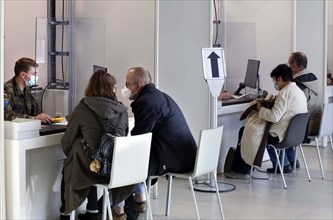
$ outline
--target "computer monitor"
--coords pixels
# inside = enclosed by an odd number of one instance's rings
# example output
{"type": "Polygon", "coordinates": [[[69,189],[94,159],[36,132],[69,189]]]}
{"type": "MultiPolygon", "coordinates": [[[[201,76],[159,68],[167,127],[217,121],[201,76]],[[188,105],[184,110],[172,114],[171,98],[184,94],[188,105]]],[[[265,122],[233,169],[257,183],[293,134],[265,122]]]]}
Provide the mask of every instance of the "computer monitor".
{"type": "MultiPolygon", "coordinates": [[[[259,81],[259,76],[258,72],[259,70],[260,62],[261,61],[257,60],[248,59],[247,67],[246,71],[245,80],[243,84],[242,81],[239,85],[238,89],[234,92],[234,95],[238,95],[236,96],[243,95],[239,92],[246,87],[253,88],[257,88],[257,81],[259,81]]],[[[259,85],[258,86],[258,95],[260,90],[259,85]]]]}
{"type": "Polygon", "coordinates": [[[107,72],[107,68],[102,66],[97,65],[93,65],[93,73],[99,70],[105,70],[103,71],[107,72]]]}
{"type": "Polygon", "coordinates": [[[257,88],[258,73],[260,64],[260,62],[261,61],[257,60],[248,59],[247,68],[245,77],[244,86],[252,88],[257,88]]]}

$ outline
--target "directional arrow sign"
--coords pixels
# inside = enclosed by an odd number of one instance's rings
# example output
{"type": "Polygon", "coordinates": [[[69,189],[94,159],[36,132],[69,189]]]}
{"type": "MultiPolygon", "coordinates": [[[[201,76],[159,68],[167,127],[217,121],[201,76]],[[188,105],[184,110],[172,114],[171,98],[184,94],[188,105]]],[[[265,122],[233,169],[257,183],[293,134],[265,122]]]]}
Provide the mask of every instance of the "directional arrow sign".
{"type": "Polygon", "coordinates": [[[204,72],[204,77],[206,80],[211,79],[224,79],[226,76],[225,66],[224,53],[222,48],[203,48],[202,51],[202,56],[204,72]]]}
{"type": "Polygon", "coordinates": [[[218,58],[220,58],[214,51],[207,57],[210,59],[211,65],[212,77],[215,78],[219,78],[219,71],[218,62],[218,58]]]}
{"type": "Polygon", "coordinates": [[[204,77],[206,80],[210,89],[211,93],[213,97],[217,97],[219,95],[225,80],[226,76],[226,70],[225,65],[224,52],[222,48],[203,48],[202,51],[202,56],[204,73],[204,77]]]}

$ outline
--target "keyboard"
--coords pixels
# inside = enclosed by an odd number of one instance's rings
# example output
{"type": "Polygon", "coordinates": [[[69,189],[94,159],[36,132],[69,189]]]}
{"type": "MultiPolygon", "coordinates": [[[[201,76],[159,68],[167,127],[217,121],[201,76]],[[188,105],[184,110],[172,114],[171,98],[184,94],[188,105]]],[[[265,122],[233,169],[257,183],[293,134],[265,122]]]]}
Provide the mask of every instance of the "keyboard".
{"type": "Polygon", "coordinates": [[[253,94],[249,94],[245,95],[240,98],[234,98],[227,100],[223,100],[222,102],[222,106],[225,106],[239,104],[248,103],[258,98],[258,96],[253,94]]]}
{"type": "Polygon", "coordinates": [[[65,132],[66,130],[67,125],[62,125],[52,124],[50,125],[42,125],[42,126],[39,132],[40,136],[48,135],[58,133],[65,132]]]}

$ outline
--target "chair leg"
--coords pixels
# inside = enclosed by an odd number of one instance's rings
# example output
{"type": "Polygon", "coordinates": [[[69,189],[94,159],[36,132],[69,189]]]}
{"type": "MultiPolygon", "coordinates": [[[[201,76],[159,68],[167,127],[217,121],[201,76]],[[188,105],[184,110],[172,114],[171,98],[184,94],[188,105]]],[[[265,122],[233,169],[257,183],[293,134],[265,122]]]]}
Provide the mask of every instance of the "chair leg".
{"type": "Polygon", "coordinates": [[[146,182],[143,182],[144,186],[144,188],[146,199],[147,206],[146,215],[146,219],[149,219],[153,220],[151,206],[150,202],[150,198],[148,192],[150,189],[151,188],[147,188],[146,182]],[[149,218],[148,217],[149,214],[149,218]]]}
{"type": "Polygon", "coordinates": [[[156,182],[153,187],[153,199],[157,199],[158,195],[158,182],[156,182]]]}
{"type": "MultiPolygon", "coordinates": [[[[221,215],[221,219],[223,220],[224,218],[224,214],[222,206],[222,204],[220,196],[217,182],[217,178],[215,174],[213,173],[215,172],[212,172],[214,179],[213,177],[215,184],[216,187],[215,187],[218,200],[220,208],[221,215]]],[[[254,167],[251,167],[251,172],[252,174],[252,168],[254,167]]],[[[250,175],[250,181],[251,179],[251,174],[250,175]]]]}
{"type": "Polygon", "coordinates": [[[303,159],[306,170],[308,177],[310,183],[311,179],[307,164],[304,154],[304,152],[301,144],[299,145],[300,149],[303,159]]]}
{"type": "Polygon", "coordinates": [[[332,135],[329,135],[330,142],[332,150],[333,152],[333,146],[332,135]]]}
{"type": "MultiPolygon", "coordinates": [[[[279,161],[279,156],[277,152],[277,149],[273,146],[272,146],[274,150],[277,160],[277,163],[279,167],[281,175],[283,180],[285,190],[286,188],[287,190],[287,187],[283,173],[283,168],[281,166],[280,159],[279,161]]],[[[275,169],[275,175],[277,170],[277,168],[276,166],[275,169]]]]}
{"type": "MultiPolygon", "coordinates": [[[[102,220],[106,220],[106,211],[107,205],[108,193],[108,189],[104,188],[103,191],[103,200],[102,215],[102,220]]],[[[112,219],[112,215],[108,217],[110,218],[111,219],[112,219]]]]}
{"type": "Polygon", "coordinates": [[[75,220],[75,210],[73,210],[70,215],[70,220],[75,220]]]}
{"type": "Polygon", "coordinates": [[[252,181],[253,171],[254,167],[252,165],[250,171],[249,183],[250,185],[252,181]]]}
{"type": "Polygon", "coordinates": [[[107,189],[108,194],[107,198],[106,202],[107,200],[107,207],[109,219],[112,220],[113,219],[112,214],[112,210],[109,197],[109,192],[107,189]]]}
{"type": "Polygon", "coordinates": [[[147,184],[148,182],[147,188],[148,186],[147,190],[148,188],[148,196],[150,199],[150,195],[151,181],[151,177],[148,177],[147,184]]]}
{"type": "Polygon", "coordinates": [[[297,147],[294,147],[295,151],[295,156],[293,165],[292,165],[294,169],[296,169],[297,157],[297,147]]]}
{"type": "Polygon", "coordinates": [[[170,206],[171,196],[172,184],[172,180],[173,178],[170,174],[168,177],[168,181],[167,196],[166,207],[165,216],[168,216],[170,212],[170,206]]]}
{"type": "Polygon", "coordinates": [[[193,198],[196,210],[197,218],[199,220],[200,218],[200,217],[197,204],[195,195],[192,181],[192,177],[188,177],[189,182],[192,193],[193,198]]]}
{"type": "Polygon", "coordinates": [[[315,139],[316,147],[316,149],[318,157],[320,167],[321,171],[322,179],[326,178],[324,176],[324,172],[323,168],[322,161],[320,153],[318,141],[317,136],[315,139]]]}

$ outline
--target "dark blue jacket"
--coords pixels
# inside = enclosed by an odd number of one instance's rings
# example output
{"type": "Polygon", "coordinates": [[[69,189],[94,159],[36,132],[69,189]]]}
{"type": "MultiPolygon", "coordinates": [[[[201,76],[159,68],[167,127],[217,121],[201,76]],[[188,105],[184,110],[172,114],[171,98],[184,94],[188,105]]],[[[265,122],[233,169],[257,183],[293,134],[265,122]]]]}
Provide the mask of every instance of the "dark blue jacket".
{"type": "Polygon", "coordinates": [[[197,146],[184,117],[179,107],[171,97],[160,91],[152,84],[148,84],[143,89],[138,96],[136,100],[131,103],[132,110],[134,114],[135,125],[131,132],[131,135],[136,135],[148,132],[152,132],[152,141],[149,168],[149,175],[160,175],[166,172],[187,172],[193,170],[195,161],[197,146]]]}

